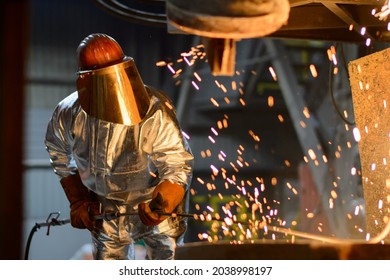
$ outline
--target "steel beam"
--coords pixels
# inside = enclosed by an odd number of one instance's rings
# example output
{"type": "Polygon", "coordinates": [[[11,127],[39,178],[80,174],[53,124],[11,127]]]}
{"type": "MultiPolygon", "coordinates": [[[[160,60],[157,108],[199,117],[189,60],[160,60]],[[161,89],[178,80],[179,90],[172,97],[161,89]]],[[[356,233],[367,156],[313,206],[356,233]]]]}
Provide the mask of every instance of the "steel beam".
{"type": "Polygon", "coordinates": [[[303,91],[299,85],[290,61],[282,43],[276,40],[265,40],[267,51],[273,58],[271,61],[272,66],[277,75],[277,79],[281,89],[282,93],[284,99],[304,155],[309,166],[319,195],[321,200],[321,204],[322,209],[326,214],[332,232],[338,237],[342,237],[346,234],[344,225],[337,224],[337,209],[333,209],[329,207],[329,201],[332,199],[330,194],[331,182],[331,175],[326,161],[323,147],[319,138],[316,132],[316,122],[314,118],[310,113],[304,99],[303,91]]]}

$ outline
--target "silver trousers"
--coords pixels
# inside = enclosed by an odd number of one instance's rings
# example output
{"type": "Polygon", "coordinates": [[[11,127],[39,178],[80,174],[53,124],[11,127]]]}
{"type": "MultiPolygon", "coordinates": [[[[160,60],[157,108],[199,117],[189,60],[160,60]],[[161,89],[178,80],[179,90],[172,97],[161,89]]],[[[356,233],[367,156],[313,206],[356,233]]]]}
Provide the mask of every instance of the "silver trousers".
{"type": "Polygon", "coordinates": [[[139,241],[143,241],[146,251],[146,259],[157,260],[172,260],[174,257],[176,246],[182,244],[187,225],[186,219],[175,217],[170,217],[157,226],[146,226],[141,222],[137,213],[137,206],[133,207],[119,203],[115,201],[99,197],[99,200],[102,206],[102,211],[109,213],[119,211],[119,213],[127,213],[112,220],[99,220],[95,228],[91,233],[94,247],[93,255],[95,260],[131,260],[135,259],[135,243],[139,241]]]}

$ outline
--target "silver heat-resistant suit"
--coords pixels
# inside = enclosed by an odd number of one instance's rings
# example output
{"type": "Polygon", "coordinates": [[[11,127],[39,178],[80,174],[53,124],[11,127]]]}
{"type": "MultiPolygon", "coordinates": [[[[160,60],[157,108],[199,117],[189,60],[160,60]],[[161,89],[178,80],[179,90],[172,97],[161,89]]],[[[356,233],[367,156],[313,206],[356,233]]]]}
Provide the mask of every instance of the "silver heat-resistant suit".
{"type": "Polygon", "coordinates": [[[67,97],[58,104],[48,125],[45,141],[46,148],[49,153],[51,162],[55,172],[59,177],[63,178],[78,172],[84,185],[96,195],[102,207],[101,211],[106,213],[116,211],[123,213],[134,213],[111,220],[103,220],[101,227],[91,231],[95,259],[134,259],[134,241],[143,240],[146,247],[148,259],[173,259],[175,246],[181,243],[187,224],[183,218],[175,217],[170,217],[157,226],[146,226],[141,222],[137,214],[137,207],[140,202],[146,202],[151,200],[153,190],[158,183],[164,180],[168,180],[183,185],[186,191],[186,197],[176,210],[179,213],[185,211],[185,206],[188,195],[188,189],[192,178],[193,156],[186,140],[183,136],[174,112],[165,95],[157,90],[149,87],[145,87],[150,99],[149,107],[145,116],[139,124],[129,125],[114,123],[97,118],[86,113],[80,105],[79,95],[77,91],[67,97]]]}

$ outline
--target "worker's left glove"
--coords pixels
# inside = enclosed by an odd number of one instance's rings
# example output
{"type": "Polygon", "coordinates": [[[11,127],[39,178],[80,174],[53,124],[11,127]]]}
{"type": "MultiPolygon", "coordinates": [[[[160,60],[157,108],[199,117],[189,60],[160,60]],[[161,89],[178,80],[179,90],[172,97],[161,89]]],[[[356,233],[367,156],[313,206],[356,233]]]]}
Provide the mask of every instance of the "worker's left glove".
{"type": "Polygon", "coordinates": [[[183,200],[185,191],[183,186],[169,181],[162,181],[155,189],[153,193],[152,200],[148,203],[141,202],[138,206],[138,210],[139,216],[143,224],[150,226],[158,225],[168,217],[180,203],[183,200]]]}

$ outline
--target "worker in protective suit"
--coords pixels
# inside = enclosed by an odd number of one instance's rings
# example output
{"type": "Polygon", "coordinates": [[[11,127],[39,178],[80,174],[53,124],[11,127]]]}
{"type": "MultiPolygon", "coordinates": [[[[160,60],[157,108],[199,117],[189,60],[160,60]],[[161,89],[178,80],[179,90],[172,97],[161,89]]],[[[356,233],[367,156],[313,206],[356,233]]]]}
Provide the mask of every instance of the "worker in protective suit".
{"type": "Polygon", "coordinates": [[[54,171],[59,177],[61,185],[70,203],[70,218],[72,227],[90,230],[94,247],[94,259],[134,259],[134,241],[143,240],[146,247],[147,259],[174,259],[175,246],[182,243],[187,224],[185,219],[163,213],[180,213],[185,211],[186,200],[192,176],[193,156],[176,118],[173,108],[165,94],[144,84],[131,57],[125,56],[119,44],[110,36],[103,34],[91,34],[84,39],[77,48],[77,58],[78,66],[77,91],[71,94],[58,104],[48,124],[45,143],[54,171]],[[99,217],[107,217],[106,213],[121,213],[113,219],[100,219],[99,217]]]}

